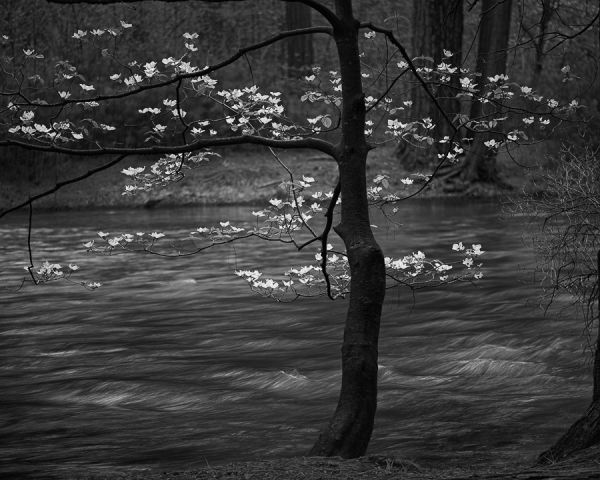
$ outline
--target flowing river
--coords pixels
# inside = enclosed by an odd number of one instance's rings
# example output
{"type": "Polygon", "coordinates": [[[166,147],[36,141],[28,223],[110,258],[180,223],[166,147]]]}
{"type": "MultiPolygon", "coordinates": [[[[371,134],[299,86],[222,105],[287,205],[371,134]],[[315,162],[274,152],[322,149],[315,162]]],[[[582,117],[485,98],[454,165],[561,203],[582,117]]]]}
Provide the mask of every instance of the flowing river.
{"type": "MultiPolygon", "coordinates": [[[[193,257],[178,259],[129,254],[107,257],[86,253],[81,244],[97,237],[96,232],[125,233],[165,231],[164,244],[185,239],[190,230],[228,220],[235,226],[251,226],[251,207],[202,207],[161,210],[42,212],[34,215],[32,242],[35,262],[75,263],[82,267],[73,278],[104,284],[93,293],[63,281],[13,292],[4,289],[18,287],[26,266],[27,216],[19,213],[0,220],[0,234],[0,473],[9,478],[54,478],[81,468],[106,469],[128,467],[180,470],[225,462],[304,455],[334,412],[341,379],[340,352],[346,302],[312,298],[283,305],[258,297],[232,271],[237,268],[264,270],[270,275],[314,262],[315,249],[299,253],[282,244],[247,243],[211,249],[193,257]]],[[[406,289],[387,291],[380,338],[379,403],[375,428],[368,453],[382,453],[426,465],[434,463],[531,462],[582,414],[591,397],[591,378],[582,321],[544,316],[536,307],[537,286],[524,282],[521,269],[535,264],[521,240],[522,219],[503,220],[495,203],[436,200],[402,204],[398,217],[404,226],[397,230],[381,227],[376,231],[386,256],[400,257],[422,249],[429,257],[457,260],[452,243],[483,244],[484,277],[478,285],[462,284],[413,293],[406,289]]]]}

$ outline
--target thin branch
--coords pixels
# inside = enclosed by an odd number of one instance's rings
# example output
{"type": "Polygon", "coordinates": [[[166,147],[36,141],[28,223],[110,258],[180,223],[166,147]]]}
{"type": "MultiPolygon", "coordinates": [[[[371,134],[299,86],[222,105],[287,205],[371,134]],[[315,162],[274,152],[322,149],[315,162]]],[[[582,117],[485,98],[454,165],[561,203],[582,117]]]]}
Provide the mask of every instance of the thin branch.
{"type": "Polygon", "coordinates": [[[382,33],[389,39],[392,44],[396,46],[405,60],[408,64],[410,69],[413,73],[432,101],[453,130],[457,133],[458,129],[454,124],[444,109],[442,108],[434,94],[431,92],[426,83],[418,72],[416,68],[403,45],[396,39],[392,30],[382,28],[372,24],[371,22],[360,22],[360,28],[368,28],[376,32],[382,33]]]}
{"type": "Polygon", "coordinates": [[[468,7],[467,11],[469,12],[476,6],[479,1],[480,0],[474,0],[473,2],[468,5],[468,7]]]}
{"type": "Polygon", "coordinates": [[[313,238],[298,246],[299,251],[316,241],[322,240],[323,236],[327,236],[332,227],[333,217],[333,211],[341,190],[341,184],[339,179],[334,190],[332,200],[335,198],[335,201],[331,201],[325,214],[324,215],[326,218],[326,224],[322,233],[318,236],[313,238]]]}
{"type": "Polygon", "coordinates": [[[564,38],[545,53],[548,54],[553,50],[558,47],[563,43],[568,40],[573,39],[581,35],[586,31],[593,26],[593,25],[600,17],[600,10],[591,21],[581,30],[572,35],[566,35],[561,33],[557,34],[564,38]]]}
{"type": "Polygon", "coordinates": [[[396,83],[409,69],[406,69],[398,75],[391,83],[383,94],[379,97],[377,101],[366,110],[367,113],[376,107],[386,96],[396,83]]]}
{"type": "Polygon", "coordinates": [[[33,210],[32,203],[29,203],[29,208],[28,231],[28,236],[27,241],[29,258],[30,264],[27,269],[35,285],[39,283],[33,274],[32,270],[34,267],[33,261],[33,257],[31,245],[32,218],[33,214],[33,210]]]}
{"type": "MultiPolygon", "coordinates": [[[[0,212],[0,218],[4,217],[7,214],[28,205],[30,206],[30,216],[31,214],[31,206],[34,201],[47,196],[57,191],[67,185],[81,181],[99,172],[107,169],[117,164],[129,155],[121,155],[121,156],[113,160],[94,169],[89,170],[84,174],[55,184],[52,188],[32,197],[18,205],[0,212]]],[[[31,220],[30,218],[29,231],[31,231],[31,220]]],[[[30,257],[30,261],[32,264],[31,255],[30,257]]]]}
{"type": "Polygon", "coordinates": [[[331,285],[329,275],[327,271],[327,243],[329,232],[331,231],[333,220],[334,209],[341,191],[341,180],[340,178],[334,190],[332,198],[325,216],[327,220],[325,227],[321,235],[321,268],[327,287],[327,294],[330,299],[335,300],[331,293],[331,285]]]}
{"type": "Polygon", "coordinates": [[[339,180],[333,192],[333,195],[327,210],[324,216],[326,217],[326,224],[321,234],[317,237],[311,239],[298,247],[298,250],[302,250],[303,248],[316,241],[321,240],[321,268],[327,287],[327,295],[331,300],[335,300],[331,293],[331,285],[329,275],[327,271],[327,242],[329,233],[332,229],[333,221],[334,209],[341,191],[341,180],[339,180]]]}
{"type": "Polygon", "coordinates": [[[294,182],[294,178],[292,173],[290,169],[285,165],[279,157],[273,150],[272,148],[268,148],[270,152],[280,165],[286,170],[290,177],[290,180],[292,184],[291,188],[294,200],[296,210],[302,223],[311,233],[315,237],[317,236],[313,229],[308,224],[305,220],[302,214],[298,205],[298,201],[296,191],[293,186],[294,182]]]}
{"type": "MultiPolygon", "coordinates": [[[[36,107],[43,107],[47,108],[92,101],[103,101],[128,97],[143,91],[156,89],[171,85],[179,82],[184,79],[202,76],[221,69],[233,63],[244,56],[249,52],[263,48],[286,38],[295,36],[319,33],[324,33],[329,35],[333,35],[333,28],[321,26],[319,27],[309,27],[289,31],[281,32],[265,40],[249,46],[241,48],[234,54],[227,59],[214,65],[205,68],[199,71],[177,75],[171,79],[148,85],[142,85],[136,84],[136,89],[108,95],[102,95],[81,99],[65,99],[59,103],[35,104],[36,107]]],[[[5,92],[4,95],[20,95],[24,98],[20,91],[5,92]]],[[[28,101],[28,105],[33,103],[28,101]]]]}

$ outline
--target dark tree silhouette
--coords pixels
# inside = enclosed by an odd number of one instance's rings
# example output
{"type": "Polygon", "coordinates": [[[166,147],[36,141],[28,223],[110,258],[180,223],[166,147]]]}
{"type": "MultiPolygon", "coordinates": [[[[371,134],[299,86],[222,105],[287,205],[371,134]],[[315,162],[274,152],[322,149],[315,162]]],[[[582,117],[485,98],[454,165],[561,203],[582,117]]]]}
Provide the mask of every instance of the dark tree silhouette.
{"type": "MultiPolygon", "coordinates": [[[[479,45],[477,58],[476,69],[479,75],[476,87],[479,91],[483,91],[485,86],[490,83],[489,78],[506,74],[512,5],[512,0],[508,0],[500,2],[496,0],[481,0],[481,11],[482,19],[479,26],[479,45]]],[[[443,173],[445,189],[452,191],[463,191],[476,188],[479,183],[498,184],[505,186],[498,176],[496,161],[496,151],[486,147],[484,143],[492,139],[498,140],[502,138],[501,132],[502,128],[500,123],[489,130],[467,133],[467,137],[472,138],[464,161],[448,171],[443,173]]],[[[490,122],[506,113],[496,104],[484,103],[475,98],[471,105],[470,118],[490,122]]]]}
{"type": "MultiPolygon", "coordinates": [[[[314,60],[313,43],[313,36],[308,35],[290,37],[287,41],[287,64],[289,77],[295,79],[308,69],[313,66],[314,60]]],[[[286,18],[286,30],[292,30],[310,27],[312,26],[312,10],[307,6],[298,2],[285,2],[286,18]]]]}
{"type": "MultiPolygon", "coordinates": [[[[432,68],[444,62],[455,66],[462,64],[463,12],[463,0],[427,0],[423,1],[413,0],[413,11],[412,20],[413,30],[411,55],[415,58],[415,66],[432,68]]],[[[431,118],[435,126],[434,133],[437,138],[454,135],[453,126],[448,123],[437,106],[432,102],[429,94],[422,88],[414,88],[411,95],[410,119],[431,118]]],[[[396,153],[407,170],[418,170],[429,169],[437,163],[437,154],[444,152],[444,144],[437,143],[434,148],[408,141],[399,145],[396,153]]],[[[440,83],[438,78],[432,78],[428,88],[436,98],[440,107],[447,112],[460,112],[460,103],[455,94],[460,89],[459,76],[452,75],[448,84],[440,83]]]]}

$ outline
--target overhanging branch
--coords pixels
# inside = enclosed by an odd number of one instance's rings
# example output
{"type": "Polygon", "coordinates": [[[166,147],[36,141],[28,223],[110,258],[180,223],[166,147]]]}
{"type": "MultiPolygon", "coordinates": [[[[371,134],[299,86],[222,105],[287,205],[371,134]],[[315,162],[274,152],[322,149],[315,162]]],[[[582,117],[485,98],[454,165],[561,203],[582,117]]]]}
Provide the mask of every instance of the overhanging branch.
{"type": "MultiPolygon", "coordinates": [[[[302,35],[321,33],[333,35],[333,31],[332,27],[316,26],[281,32],[262,41],[255,44],[240,48],[237,52],[225,60],[196,72],[180,74],[168,80],[148,85],[142,85],[136,84],[135,90],[122,91],[114,94],[106,95],[98,95],[94,97],[74,99],[66,99],[58,103],[35,104],[36,107],[60,107],[65,105],[97,101],[97,102],[123,98],[135,95],[141,92],[164,87],[178,83],[184,79],[200,77],[221,69],[233,63],[247,54],[252,51],[258,50],[275,43],[286,38],[302,35]]],[[[12,92],[3,92],[4,95],[19,95],[19,91],[12,92]]],[[[110,0],[107,0],[108,3],[115,3],[110,0]]],[[[31,101],[27,104],[33,104],[31,101]]]]}
{"type": "Polygon", "coordinates": [[[432,101],[453,130],[457,132],[458,130],[444,109],[442,108],[434,94],[427,87],[427,85],[417,70],[414,64],[403,46],[395,37],[392,30],[382,28],[372,24],[371,22],[360,22],[360,28],[368,28],[376,32],[384,34],[394,46],[396,46],[407,63],[410,69],[413,73],[432,101]]]}
{"type": "Polygon", "coordinates": [[[109,147],[90,150],[81,150],[50,145],[36,145],[14,140],[0,140],[0,147],[17,147],[29,150],[55,153],[87,157],[106,155],[158,155],[188,153],[207,148],[248,144],[265,146],[280,149],[310,149],[320,151],[334,158],[334,145],[324,140],[313,138],[306,138],[294,140],[279,140],[250,135],[243,135],[235,137],[226,137],[207,139],[201,139],[187,145],[167,146],[158,146],[138,148],[121,148],[109,147]]]}
{"type": "MultiPolygon", "coordinates": [[[[85,174],[60,182],[56,183],[55,186],[39,194],[29,198],[27,201],[13,207],[0,212],[0,218],[11,212],[15,211],[25,206],[29,205],[31,206],[34,201],[52,194],[67,185],[81,181],[99,172],[107,169],[117,164],[127,157],[127,155],[122,155],[117,158],[96,168],[88,170],[85,174]]],[[[33,261],[31,258],[31,249],[29,246],[31,268],[33,265],[33,261]]],[[[31,209],[30,211],[30,231],[31,229],[31,209]]]]}

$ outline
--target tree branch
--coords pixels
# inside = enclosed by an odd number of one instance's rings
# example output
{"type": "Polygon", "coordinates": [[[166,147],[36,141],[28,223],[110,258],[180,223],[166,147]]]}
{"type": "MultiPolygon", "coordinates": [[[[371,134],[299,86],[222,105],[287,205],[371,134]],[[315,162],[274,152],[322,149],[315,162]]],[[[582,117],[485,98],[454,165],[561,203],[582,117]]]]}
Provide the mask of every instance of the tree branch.
{"type": "Polygon", "coordinates": [[[453,130],[456,132],[458,130],[444,109],[442,108],[434,94],[430,91],[422,77],[419,74],[414,64],[410,58],[404,47],[395,37],[392,30],[382,28],[372,24],[371,22],[360,22],[360,28],[368,28],[376,32],[384,34],[392,44],[396,46],[407,63],[410,69],[413,73],[432,101],[453,130]]]}
{"type": "Polygon", "coordinates": [[[341,192],[341,178],[340,178],[334,190],[333,195],[325,215],[327,221],[324,229],[321,235],[321,269],[326,283],[328,296],[332,301],[334,299],[331,293],[331,285],[328,272],[327,271],[327,244],[329,232],[331,231],[333,221],[334,209],[341,192]]]}
{"type": "MultiPolygon", "coordinates": [[[[221,69],[233,63],[244,56],[249,52],[263,48],[279,41],[283,39],[295,36],[319,33],[324,33],[329,35],[333,35],[333,29],[329,27],[320,26],[322,27],[310,27],[282,32],[275,35],[255,44],[240,48],[234,55],[223,61],[199,71],[190,73],[180,74],[168,80],[148,85],[141,85],[137,84],[135,89],[121,92],[109,95],[99,95],[92,97],[81,99],[66,99],[58,103],[35,104],[36,108],[43,107],[49,108],[63,106],[69,104],[74,104],[95,101],[103,101],[123,98],[138,94],[140,92],[165,87],[179,82],[184,79],[197,77],[209,74],[213,72],[221,69]]],[[[20,91],[13,92],[3,92],[4,95],[20,95],[20,91]]],[[[106,0],[110,3],[114,3],[113,0],[106,0]]],[[[100,2],[103,0],[90,0],[100,2]]],[[[203,0],[192,0],[195,1],[205,1],[203,0]]],[[[31,101],[27,104],[33,104],[31,101]]],[[[179,0],[170,0],[173,1],[181,1],[179,0]]]]}
{"type": "Polygon", "coordinates": [[[557,36],[563,37],[561,41],[548,50],[546,53],[550,52],[561,45],[568,40],[573,39],[581,35],[586,31],[593,26],[593,25],[600,17],[600,10],[588,23],[583,29],[577,32],[572,35],[568,35],[557,32],[557,36]]]}
{"type": "MultiPolygon", "coordinates": [[[[117,164],[129,155],[122,155],[117,158],[94,169],[89,170],[85,174],[60,182],[56,183],[54,187],[30,198],[26,201],[16,206],[0,212],[0,218],[11,212],[15,211],[25,206],[29,205],[31,206],[34,201],[49,195],[57,191],[67,185],[81,181],[99,172],[107,169],[117,164]]],[[[33,262],[31,256],[31,250],[29,247],[30,257],[30,262],[32,268],[33,266],[33,262]]],[[[30,217],[29,236],[30,236],[31,226],[31,219],[30,217]]],[[[30,210],[30,215],[31,217],[31,208],[30,210]]]]}
{"type": "Polygon", "coordinates": [[[16,146],[28,150],[57,153],[87,157],[111,154],[124,155],[154,155],[188,153],[205,148],[249,144],[258,145],[281,149],[300,149],[304,148],[320,151],[334,158],[334,145],[324,140],[313,138],[306,138],[295,140],[278,140],[250,135],[242,135],[235,137],[226,137],[207,139],[201,139],[186,145],[145,147],[141,148],[119,148],[111,147],[88,150],[81,150],[50,145],[35,145],[15,140],[6,140],[0,141],[0,147],[16,146]]]}

